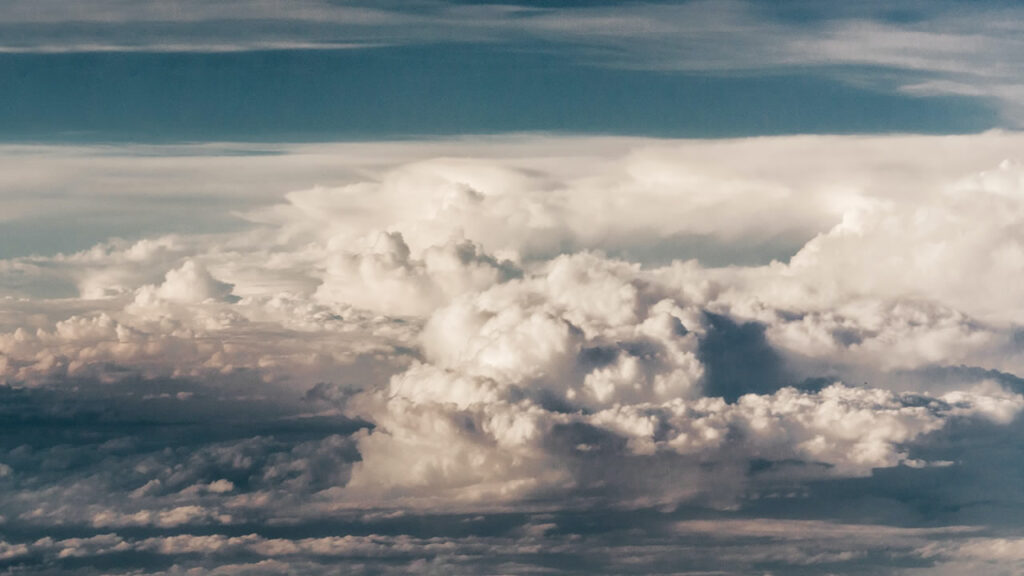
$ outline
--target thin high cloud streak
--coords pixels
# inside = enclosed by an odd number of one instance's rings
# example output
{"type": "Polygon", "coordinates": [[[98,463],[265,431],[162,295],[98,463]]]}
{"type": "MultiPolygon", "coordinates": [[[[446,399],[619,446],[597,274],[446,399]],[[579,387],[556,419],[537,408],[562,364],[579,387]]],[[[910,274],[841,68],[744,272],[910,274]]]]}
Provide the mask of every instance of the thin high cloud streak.
{"type": "Polygon", "coordinates": [[[270,2],[203,2],[129,3],[94,0],[74,4],[16,1],[0,17],[4,39],[0,53],[55,53],[104,51],[229,52],[256,50],[330,50],[455,42],[548,51],[580,64],[697,73],[770,74],[812,71],[858,85],[919,96],[951,95],[982,99],[1000,109],[1009,125],[1018,126],[1024,117],[1020,104],[1024,86],[1021,76],[1021,9],[1006,4],[928,3],[867,3],[853,7],[829,4],[772,6],[754,2],[631,3],[624,6],[525,5],[507,4],[483,5],[441,2],[352,4],[307,0],[285,4],[270,2]]]}
{"type": "Polygon", "coordinates": [[[24,192],[43,186],[76,197],[75,181],[101,182],[125,212],[222,210],[211,222],[243,221],[218,232],[190,234],[188,219],[169,217],[170,235],[104,242],[83,250],[0,260],[0,419],[6,431],[0,446],[0,563],[27,573],[185,574],[365,573],[646,573],[694,571],[874,574],[970,570],[995,574],[1020,572],[1022,491],[1015,481],[1024,393],[1019,275],[1024,263],[1024,168],[1014,160],[1023,137],[997,132],[965,137],[790,137],[711,142],[526,136],[441,141],[281,147],[155,147],[132,155],[115,148],[18,147],[0,199],[22,208],[7,221],[30,220],[49,202],[24,192]],[[149,178],[164,179],[172,160],[190,168],[147,195],[149,178]],[[791,252],[776,258],[760,247],[778,237],[792,238],[791,252]],[[754,254],[723,261],[722,245],[754,254]]]}

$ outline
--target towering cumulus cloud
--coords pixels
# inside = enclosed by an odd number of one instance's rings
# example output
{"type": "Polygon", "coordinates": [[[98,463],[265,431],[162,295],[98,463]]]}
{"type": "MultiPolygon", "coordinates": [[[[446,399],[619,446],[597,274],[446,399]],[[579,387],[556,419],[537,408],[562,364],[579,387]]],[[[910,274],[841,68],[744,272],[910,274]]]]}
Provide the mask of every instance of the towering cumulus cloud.
{"type": "Polygon", "coordinates": [[[134,157],[112,149],[22,148],[2,191],[13,223],[32,213],[32,173],[69,182],[105,177],[125,214],[166,209],[168,234],[108,240],[82,250],[0,259],[0,417],[0,569],[19,574],[651,573],[812,574],[1020,573],[1024,568],[1018,415],[1024,407],[1024,281],[1024,137],[995,132],[963,137],[787,137],[724,141],[681,141],[527,136],[422,142],[286,146],[273,155],[212,155],[207,147],[177,147],[134,157]],[[160,174],[204,195],[143,194],[156,157],[172,153],[202,176],[160,174]],[[249,169],[293,178],[253,183],[249,169]],[[201,234],[183,214],[207,210],[201,234]]]}

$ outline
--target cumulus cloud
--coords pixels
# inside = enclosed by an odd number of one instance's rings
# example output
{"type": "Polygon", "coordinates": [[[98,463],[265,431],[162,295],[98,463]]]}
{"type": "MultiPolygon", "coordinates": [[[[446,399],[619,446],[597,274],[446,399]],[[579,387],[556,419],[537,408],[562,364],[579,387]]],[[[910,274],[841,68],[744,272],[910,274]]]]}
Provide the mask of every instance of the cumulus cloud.
{"type": "MultiPolygon", "coordinates": [[[[597,510],[754,514],[781,500],[806,513],[807,541],[776,543],[745,559],[722,552],[741,574],[752,566],[832,566],[875,562],[880,545],[858,529],[824,525],[815,491],[867,486],[894,501],[886,483],[921,477],[968,495],[990,485],[970,471],[999,461],[1023,407],[1017,283],[1024,177],[1011,157],[1020,137],[996,133],[965,137],[808,137],[712,142],[516,138],[398,145],[366,175],[296,192],[240,212],[241,229],[110,241],[77,252],[0,261],[0,371],[3,421],[14,432],[0,447],[1,520],[17,528],[0,548],[0,561],[44,571],[90,558],[167,556],[183,570],[203,570],[202,557],[241,573],[323,569],[316,558],[376,558],[395,569],[479,572],[489,553],[510,573],[560,568],[537,558],[585,555],[585,530],[572,519],[597,510]],[[466,540],[475,527],[438,541],[409,534],[408,515],[433,518],[448,513],[462,521],[533,514],[489,541],[466,540]],[[759,253],[760,245],[779,235],[795,239],[787,257],[759,253]],[[740,244],[753,253],[726,263],[712,247],[740,244]],[[340,519],[358,535],[316,532],[340,519]],[[32,287],[56,283],[69,289],[55,298],[32,287]],[[840,550],[836,539],[859,537],[856,550],[840,550]],[[828,160],[823,169],[809,174],[804,165],[828,160]],[[369,528],[392,530],[377,541],[369,528]],[[66,531],[43,540],[54,525],[66,531]]],[[[945,532],[893,527],[906,564],[976,562],[971,546],[1005,536],[978,525],[945,532]]],[[[667,515],[649,537],[777,538],[761,524],[675,523],[667,515]]],[[[639,531],[627,537],[644,551],[640,571],[667,565],[666,556],[639,531]]],[[[372,145],[326,147],[355,165],[375,159],[372,145]]],[[[950,522],[953,512],[913,509],[905,522],[950,522]]],[[[858,516],[862,525],[893,520],[858,516]]]]}

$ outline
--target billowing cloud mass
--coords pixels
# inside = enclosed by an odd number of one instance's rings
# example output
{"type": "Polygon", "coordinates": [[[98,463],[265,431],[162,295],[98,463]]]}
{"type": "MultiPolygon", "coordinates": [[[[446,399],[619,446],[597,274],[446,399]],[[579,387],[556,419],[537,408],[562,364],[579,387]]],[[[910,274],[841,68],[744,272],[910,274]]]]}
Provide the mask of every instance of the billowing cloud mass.
{"type": "MultiPolygon", "coordinates": [[[[7,434],[0,447],[0,565],[16,573],[232,574],[337,573],[807,573],[1017,573],[1022,570],[1018,435],[1024,395],[1021,325],[1024,321],[1024,167],[1016,157],[1024,139],[1012,133],[960,137],[798,137],[710,142],[527,136],[397,144],[378,156],[373,144],[298,146],[257,161],[176,150],[203,171],[219,230],[192,231],[184,209],[213,211],[202,198],[166,196],[168,234],[107,241],[58,254],[19,255],[0,261],[0,411],[7,434]],[[239,166],[327,166],[332,180],[245,198],[231,183],[239,166]]],[[[55,164],[69,180],[109,169],[143,176],[153,158],[43,147],[22,152],[21,178],[55,164]],[[100,166],[73,160],[96,155],[100,166]]],[[[2,183],[2,203],[34,209],[16,180],[2,183]]],[[[154,209],[149,198],[126,196],[125,212],[154,209]]]]}

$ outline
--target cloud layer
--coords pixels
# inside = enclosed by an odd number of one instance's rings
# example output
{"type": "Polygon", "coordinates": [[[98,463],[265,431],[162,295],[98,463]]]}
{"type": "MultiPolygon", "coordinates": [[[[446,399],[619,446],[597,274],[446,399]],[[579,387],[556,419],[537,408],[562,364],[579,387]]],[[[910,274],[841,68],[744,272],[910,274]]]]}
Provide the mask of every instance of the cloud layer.
{"type": "MultiPolygon", "coordinates": [[[[713,142],[522,137],[424,143],[331,145],[285,149],[252,165],[334,167],[319,185],[239,201],[220,233],[189,234],[187,220],[168,219],[169,235],[105,242],[80,251],[0,260],[0,373],[4,426],[12,432],[0,447],[1,562],[28,572],[187,573],[328,573],[336,565],[367,572],[677,572],[681,565],[727,572],[848,573],[981,566],[1013,573],[1020,555],[985,553],[1017,547],[1019,523],[994,509],[1016,510],[1024,494],[998,480],[1021,465],[1011,446],[1024,404],[1019,330],[1024,170],[1013,158],[1020,136],[992,133],[967,137],[804,137],[713,142]],[[609,542],[628,547],[606,565],[585,558],[609,542]]],[[[107,170],[74,159],[95,154],[123,174],[144,174],[160,161],[92,150],[29,149],[22,174],[51,165],[69,168],[58,180],[107,170]]],[[[235,199],[251,184],[230,182],[247,157],[213,156],[184,147],[183,163],[206,166],[200,184],[235,199]]],[[[1,201],[24,206],[23,219],[39,209],[11,180],[1,201]]],[[[170,194],[166,204],[201,208],[203,200],[170,194]]],[[[125,203],[146,211],[153,197],[142,195],[125,203]]]]}

